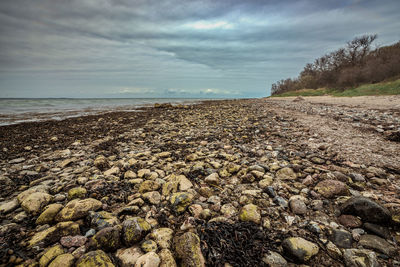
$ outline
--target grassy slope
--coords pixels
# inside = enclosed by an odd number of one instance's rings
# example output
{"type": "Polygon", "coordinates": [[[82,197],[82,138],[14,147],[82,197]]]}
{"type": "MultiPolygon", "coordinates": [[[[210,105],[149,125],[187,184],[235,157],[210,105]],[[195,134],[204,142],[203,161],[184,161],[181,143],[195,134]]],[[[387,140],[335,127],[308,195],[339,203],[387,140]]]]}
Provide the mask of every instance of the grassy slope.
{"type": "Polygon", "coordinates": [[[354,88],[348,89],[344,91],[333,89],[319,88],[321,89],[306,89],[284,93],[279,95],[273,95],[272,97],[300,96],[320,96],[324,95],[341,96],[351,97],[354,96],[377,95],[396,95],[400,94],[400,78],[398,80],[373,84],[367,84],[354,88]]]}

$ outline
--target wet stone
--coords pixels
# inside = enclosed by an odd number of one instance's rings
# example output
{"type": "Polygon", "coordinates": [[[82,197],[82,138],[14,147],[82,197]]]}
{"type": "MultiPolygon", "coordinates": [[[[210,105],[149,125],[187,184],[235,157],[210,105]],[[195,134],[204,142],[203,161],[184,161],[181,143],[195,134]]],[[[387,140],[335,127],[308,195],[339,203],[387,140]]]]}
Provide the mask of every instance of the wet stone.
{"type": "Polygon", "coordinates": [[[145,253],[150,252],[156,252],[157,250],[157,243],[151,240],[147,240],[143,242],[142,241],[141,248],[145,253]]]}
{"type": "Polygon", "coordinates": [[[268,253],[264,255],[263,259],[262,259],[264,263],[271,267],[286,267],[288,264],[286,260],[278,253],[273,251],[269,251],[268,253]]]}

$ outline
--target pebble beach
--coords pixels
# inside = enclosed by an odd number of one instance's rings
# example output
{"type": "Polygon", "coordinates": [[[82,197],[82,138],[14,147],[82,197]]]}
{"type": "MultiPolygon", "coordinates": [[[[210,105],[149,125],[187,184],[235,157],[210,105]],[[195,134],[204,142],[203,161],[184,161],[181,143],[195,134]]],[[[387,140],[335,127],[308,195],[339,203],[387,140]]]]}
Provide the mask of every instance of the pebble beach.
{"type": "Polygon", "coordinates": [[[297,98],[204,101],[199,104],[156,104],[151,107],[142,107],[136,112],[118,112],[70,118],[57,121],[30,122],[0,127],[0,266],[144,266],[149,267],[200,266],[400,266],[399,248],[400,236],[400,103],[399,97],[386,97],[385,105],[377,108],[346,98],[346,101],[326,99],[297,98]]]}

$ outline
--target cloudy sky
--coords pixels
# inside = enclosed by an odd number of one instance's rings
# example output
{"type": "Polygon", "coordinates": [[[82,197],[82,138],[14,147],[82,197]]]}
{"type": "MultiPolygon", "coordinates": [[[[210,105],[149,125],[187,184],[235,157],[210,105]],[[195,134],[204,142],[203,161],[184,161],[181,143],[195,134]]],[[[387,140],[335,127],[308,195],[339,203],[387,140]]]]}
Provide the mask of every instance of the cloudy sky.
{"type": "Polygon", "coordinates": [[[346,41],[363,34],[378,33],[377,45],[386,45],[400,40],[400,0],[366,0],[203,0],[57,0],[0,0],[0,97],[224,97],[262,97],[268,95],[271,84],[279,79],[296,76],[306,63],[321,55],[344,45],[346,41]]]}

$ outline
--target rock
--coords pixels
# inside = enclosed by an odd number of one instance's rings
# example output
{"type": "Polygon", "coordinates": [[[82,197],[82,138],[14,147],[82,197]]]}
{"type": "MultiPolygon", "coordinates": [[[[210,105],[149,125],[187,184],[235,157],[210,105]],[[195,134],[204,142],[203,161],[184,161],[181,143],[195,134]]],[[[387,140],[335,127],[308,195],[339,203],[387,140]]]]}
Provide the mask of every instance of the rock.
{"type": "Polygon", "coordinates": [[[148,201],[150,203],[156,205],[160,204],[161,200],[161,196],[159,192],[157,191],[150,191],[152,192],[147,192],[142,195],[144,199],[148,201]]]}
{"type": "Polygon", "coordinates": [[[147,180],[143,182],[142,182],[138,190],[139,193],[143,193],[153,191],[157,191],[161,186],[157,181],[151,180],[147,180]]]}
{"type": "Polygon", "coordinates": [[[271,186],[273,182],[273,178],[269,176],[266,179],[264,175],[264,179],[260,180],[258,183],[261,189],[265,189],[269,186],[271,186]]]}
{"type": "Polygon", "coordinates": [[[17,199],[15,197],[14,199],[4,202],[3,201],[0,205],[0,214],[6,214],[15,210],[19,205],[19,203],[17,199]]]}
{"type": "Polygon", "coordinates": [[[235,207],[231,204],[224,204],[221,208],[221,212],[225,217],[229,218],[235,216],[237,213],[237,211],[235,207]]]}
{"type": "Polygon", "coordinates": [[[315,244],[300,237],[292,237],[285,239],[282,243],[282,247],[284,250],[285,254],[296,262],[304,262],[308,261],[308,260],[319,252],[319,247],[315,244]]]}
{"type": "Polygon", "coordinates": [[[276,197],[276,193],[273,187],[271,186],[266,186],[268,187],[264,188],[264,190],[268,195],[269,197],[274,198],[276,197]]]}
{"type": "Polygon", "coordinates": [[[21,227],[18,224],[14,223],[7,223],[9,224],[0,225],[0,237],[5,235],[6,234],[10,233],[11,232],[16,231],[21,227]]]}
{"type": "Polygon", "coordinates": [[[13,219],[14,222],[18,222],[18,223],[22,222],[28,218],[28,214],[24,211],[23,211],[19,213],[14,216],[13,219]]]}
{"type": "Polygon", "coordinates": [[[187,232],[175,239],[175,249],[178,256],[182,261],[183,266],[190,267],[205,267],[205,261],[201,251],[200,244],[200,238],[195,234],[191,232],[187,232]]]}
{"type": "Polygon", "coordinates": [[[220,181],[219,182],[219,177],[218,173],[213,173],[209,175],[203,180],[208,184],[211,185],[219,185],[220,181]]]}
{"type": "Polygon", "coordinates": [[[153,231],[150,236],[150,238],[154,239],[161,248],[168,248],[168,250],[171,246],[171,242],[173,237],[173,230],[169,228],[160,228],[153,230],[153,231]]]}
{"type": "Polygon", "coordinates": [[[90,225],[98,230],[100,230],[107,227],[110,227],[118,225],[120,223],[117,217],[110,213],[105,211],[93,212],[95,211],[90,211],[89,214],[90,221],[90,225]]]}
{"type": "Polygon", "coordinates": [[[56,257],[48,266],[49,267],[72,267],[75,261],[75,257],[71,254],[67,253],[69,254],[62,254],[56,257]]]}
{"type": "Polygon", "coordinates": [[[277,171],[276,176],[277,179],[282,180],[295,180],[297,177],[296,173],[290,168],[288,166],[277,171]]]}
{"type": "Polygon", "coordinates": [[[191,204],[193,199],[193,195],[187,192],[179,192],[173,194],[170,199],[171,208],[176,212],[174,213],[183,213],[190,204],[191,204]]]}
{"type": "Polygon", "coordinates": [[[36,222],[36,224],[40,225],[41,224],[50,224],[54,221],[55,217],[58,213],[63,207],[63,205],[59,204],[51,204],[47,206],[37,219],[36,222]]]}
{"type": "Polygon", "coordinates": [[[125,172],[124,175],[124,179],[135,179],[137,176],[137,174],[131,170],[129,170],[125,172]]]}
{"type": "Polygon", "coordinates": [[[345,263],[347,267],[378,267],[380,266],[377,260],[376,255],[373,251],[368,250],[364,249],[346,249],[343,255],[345,263]]]}
{"type": "Polygon", "coordinates": [[[384,239],[377,236],[373,235],[366,234],[361,236],[358,245],[360,245],[366,248],[372,249],[382,253],[388,256],[393,256],[397,253],[395,247],[393,246],[384,239]]]}
{"type": "Polygon", "coordinates": [[[129,267],[134,266],[137,261],[137,259],[141,257],[143,254],[140,248],[138,247],[129,247],[131,248],[120,249],[116,252],[115,256],[118,262],[121,267],[129,267]]]}
{"type": "Polygon", "coordinates": [[[74,158],[69,158],[71,159],[67,159],[63,160],[59,165],[61,169],[62,167],[62,169],[71,165],[76,159],[74,158]]]}
{"type": "Polygon", "coordinates": [[[148,176],[151,172],[150,169],[140,169],[137,174],[138,177],[140,178],[148,176]]]}
{"type": "Polygon", "coordinates": [[[85,188],[81,187],[77,187],[70,189],[68,192],[68,199],[71,200],[78,198],[84,198],[86,196],[87,190],[85,188]]]}
{"type": "Polygon", "coordinates": [[[303,200],[297,199],[292,199],[294,200],[290,200],[289,204],[290,208],[294,214],[301,215],[306,214],[307,212],[307,207],[303,200]]]}
{"type": "Polygon", "coordinates": [[[275,204],[279,205],[282,208],[286,209],[288,206],[288,201],[285,199],[279,196],[276,196],[273,200],[275,204]]]}
{"type": "Polygon", "coordinates": [[[188,207],[190,208],[188,208],[191,215],[196,218],[199,218],[201,213],[203,209],[201,205],[197,204],[193,204],[188,207]]]}
{"type": "Polygon", "coordinates": [[[193,185],[191,181],[187,179],[184,175],[179,175],[177,178],[179,182],[179,190],[182,191],[186,191],[191,188],[193,187],[193,185]]]}
{"type": "Polygon", "coordinates": [[[154,252],[151,252],[147,253],[138,258],[135,264],[135,267],[158,267],[160,263],[160,259],[158,255],[154,252]]]}
{"type": "Polygon", "coordinates": [[[45,267],[54,259],[58,256],[64,253],[63,247],[60,245],[58,244],[48,249],[39,260],[39,266],[41,267],[45,267]]]}
{"type": "Polygon", "coordinates": [[[352,197],[342,205],[341,210],[341,214],[348,214],[361,217],[364,222],[369,222],[373,223],[382,224],[389,223],[391,220],[391,215],[388,209],[375,202],[368,198],[364,197],[352,197]]]}
{"type": "Polygon", "coordinates": [[[386,239],[390,239],[391,237],[391,235],[389,229],[385,227],[378,225],[370,223],[364,223],[363,228],[367,230],[369,232],[377,235],[381,237],[386,239]]]}
{"type": "Polygon", "coordinates": [[[119,167],[115,166],[111,168],[104,172],[104,175],[107,176],[117,175],[121,172],[120,171],[119,167]]]}
{"type": "Polygon", "coordinates": [[[146,240],[141,244],[141,249],[146,253],[151,252],[153,252],[151,251],[156,252],[158,248],[157,245],[157,243],[152,240],[146,240]]]}
{"type": "Polygon", "coordinates": [[[26,197],[21,204],[21,207],[27,212],[34,215],[39,214],[42,209],[45,206],[52,200],[52,196],[49,194],[41,192],[35,192],[26,197]]]}
{"type": "Polygon", "coordinates": [[[149,223],[143,219],[139,217],[134,217],[131,219],[125,220],[122,225],[123,228],[122,237],[123,240],[126,245],[131,246],[143,239],[147,233],[151,230],[151,227],[149,223]]]}
{"type": "Polygon", "coordinates": [[[160,260],[161,260],[160,267],[177,267],[175,260],[171,251],[167,249],[162,249],[159,254],[160,260]]]}
{"type": "Polygon", "coordinates": [[[94,164],[96,167],[102,171],[103,171],[109,168],[110,166],[107,160],[104,156],[101,155],[99,156],[95,159],[94,164]]]}
{"type": "Polygon", "coordinates": [[[335,180],[325,180],[320,182],[315,186],[314,190],[321,195],[326,198],[333,198],[339,196],[346,196],[350,194],[349,190],[346,185],[342,182],[335,180]]]}
{"type": "Polygon", "coordinates": [[[341,250],[332,242],[330,241],[326,244],[326,248],[329,253],[333,258],[337,259],[341,259],[342,258],[342,254],[341,250]]]}
{"type": "Polygon", "coordinates": [[[352,244],[352,234],[344,230],[340,230],[334,229],[332,231],[331,239],[334,244],[341,248],[351,248],[352,244]]]}
{"type": "Polygon", "coordinates": [[[29,246],[32,247],[36,245],[41,242],[45,244],[53,243],[59,240],[62,236],[73,235],[80,235],[80,231],[79,226],[77,223],[71,222],[61,222],[56,225],[47,229],[37,233],[33,236],[29,242],[29,246]]]}
{"type": "Polygon", "coordinates": [[[245,205],[241,210],[239,215],[239,219],[244,222],[246,221],[250,221],[256,223],[256,224],[260,224],[261,219],[261,215],[257,206],[253,204],[247,204],[249,205],[245,205]]]}
{"type": "Polygon", "coordinates": [[[60,239],[60,242],[62,246],[67,248],[74,247],[78,247],[82,246],[86,243],[87,239],[85,236],[78,235],[76,236],[65,236],[60,239]]]}
{"type": "Polygon", "coordinates": [[[102,203],[101,202],[97,200],[92,198],[87,198],[89,199],[82,199],[84,200],[76,199],[75,199],[67,203],[65,207],[57,214],[56,219],[58,221],[68,221],[75,220],[86,217],[89,213],[91,211],[95,211],[101,208],[102,207],[102,203]]]}
{"type": "Polygon", "coordinates": [[[21,157],[22,158],[16,158],[12,160],[11,160],[7,163],[11,164],[15,164],[20,163],[25,161],[25,158],[21,157]]]}
{"type": "Polygon", "coordinates": [[[111,252],[115,251],[119,248],[121,247],[120,234],[120,227],[116,226],[114,227],[107,227],[102,229],[93,236],[90,241],[90,247],[97,249],[101,249],[107,252],[111,252]]]}
{"type": "Polygon", "coordinates": [[[362,221],[358,218],[354,216],[350,215],[342,215],[338,217],[338,219],[339,223],[346,227],[351,228],[356,228],[361,227],[362,223],[362,221]]]}
{"type": "Polygon", "coordinates": [[[111,260],[107,255],[106,253],[101,250],[97,250],[95,251],[91,251],[87,253],[80,257],[76,264],[76,267],[95,267],[99,266],[104,267],[114,267],[114,265],[111,260]]]}
{"type": "Polygon", "coordinates": [[[286,267],[288,264],[286,260],[278,253],[273,251],[269,251],[268,253],[263,256],[262,261],[271,267],[286,267]]]}

